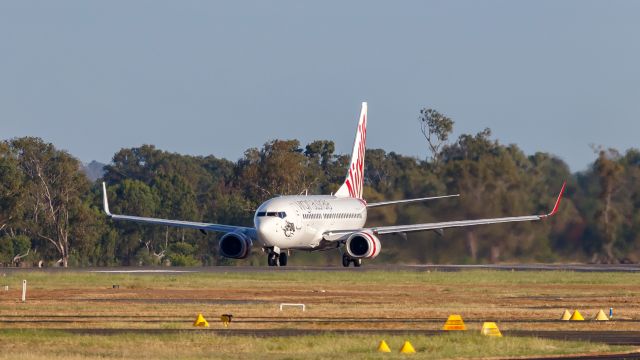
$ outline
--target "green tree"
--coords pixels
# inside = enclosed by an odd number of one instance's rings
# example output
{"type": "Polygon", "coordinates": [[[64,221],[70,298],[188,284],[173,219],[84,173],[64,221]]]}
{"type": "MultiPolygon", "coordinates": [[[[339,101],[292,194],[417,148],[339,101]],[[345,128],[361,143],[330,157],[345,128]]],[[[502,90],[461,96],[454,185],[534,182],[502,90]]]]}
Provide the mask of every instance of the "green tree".
{"type": "Polygon", "coordinates": [[[0,143],[0,231],[8,232],[14,234],[14,229],[17,221],[22,217],[22,213],[25,193],[23,189],[24,178],[19,166],[17,155],[11,147],[9,142],[4,141],[0,143]]]}
{"type": "Polygon", "coordinates": [[[432,161],[436,169],[438,167],[440,160],[442,147],[446,144],[453,129],[454,121],[446,116],[433,109],[428,108],[424,108],[420,110],[419,120],[422,132],[425,137],[428,146],[432,156],[432,161]]]}
{"type": "Polygon", "coordinates": [[[14,149],[20,169],[26,181],[24,188],[25,206],[28,210],[26,231],[47,242],[54,247],[59,256],[58,263],[67,268],[72,245],[83,240],[78,234],[84,233],[81,229],[91,226],[89,217],[80,216],[83,207],[87,207],[82,198],[89,192],[90,186],[88,179],[80,169],[80,162],[65,151],[57,150],[51,143],[46,143],[38,138],[26,137],[12,140],[9,144],[14,149]]]}
{"type": "Polygon", "coordinates": [[[616,258],[614,254],[614,245],[619,234],[622,223],[622,217],[614,202],[614,196],[619,187],[624,169],[619,162],[620,158],[620,154],[614,149],[599,149],[598,158],[594,164],[594,171],[599,180],[601,190],[599,195],[600,205],[595,215],[598,226],[604,240],[603,247],[607,262],[614,262],[616,258]]]}

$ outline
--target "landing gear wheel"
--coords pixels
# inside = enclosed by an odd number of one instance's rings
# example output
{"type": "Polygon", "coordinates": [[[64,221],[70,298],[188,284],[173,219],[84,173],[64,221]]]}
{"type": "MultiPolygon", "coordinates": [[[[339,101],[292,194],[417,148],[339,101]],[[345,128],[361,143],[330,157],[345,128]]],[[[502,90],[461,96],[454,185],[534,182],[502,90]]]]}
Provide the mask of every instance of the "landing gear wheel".
{"type": "Polygon", "coordinates": [[[354,267],[360,267],[362,264],[362,259],[353,259],[354,267]]]}
{"type": "Polygon", "coordinates": [[[279,256],[279,266],[287,266],[288,256],[286,252],[281,252],[279,256]]]}
{"type": "Polygon", "coordinates": [[[349,267],[351,260],[345,253],[342,258],[342,263],[343,267],[349,267]]]}
{"type": "Polygon", "coordinates": [[[269,252],[271,253],[268,253],[268,266],[277,266],[277,254],[273,252],[269,252]]]}

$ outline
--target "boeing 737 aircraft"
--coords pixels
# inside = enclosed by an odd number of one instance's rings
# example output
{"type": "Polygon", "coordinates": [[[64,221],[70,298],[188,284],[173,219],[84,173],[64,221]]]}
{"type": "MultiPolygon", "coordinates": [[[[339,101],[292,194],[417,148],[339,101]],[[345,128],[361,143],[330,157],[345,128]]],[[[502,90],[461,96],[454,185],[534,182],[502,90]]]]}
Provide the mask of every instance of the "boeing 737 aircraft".
{"type": "Polygon", "coordinates": [[[109,210],[106,187],[103,182],[103,200],[105,212],[111,219],[195,229],[224,233],[219,242],[219,253],[226,258],[243,259],[248,257],[255,242],[267,253],[269,266],[286,266],[290,250],[313,251],[333,249],[341,249],[343,266],[347,267],[352,263],[358,268],[364,259],[372,259],[379,255],[381,250],[381,242],[378,236],[385,235],[430,230],[440,232],[446,228],[473,226],[487,224],[541,220],[551,216],[557,212],[566,184],[564,184],[550,214],[416,224],[370,227],[365,227],[368,209],[374,207],[411,202],[433,200],[457,195],[442,196],[373,203],[367,203],[363,198],[364,167],[367,119],[367,102],[362,106],[350,163],[345,181],[334,195],[307,195],[281,196],[270,199],[259,206],[254,215],[254,226],[250,227],[172,220],[112,214],[109,210]]]}

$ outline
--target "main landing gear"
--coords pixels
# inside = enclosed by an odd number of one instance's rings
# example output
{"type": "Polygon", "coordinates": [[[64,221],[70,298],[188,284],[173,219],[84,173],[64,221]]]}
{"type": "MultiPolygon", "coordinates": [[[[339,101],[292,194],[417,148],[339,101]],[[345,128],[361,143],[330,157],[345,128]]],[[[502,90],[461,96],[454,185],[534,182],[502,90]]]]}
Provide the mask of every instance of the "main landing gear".
{"type": "Polygon", "coordinates": [[[288,256],[286,252],[280,252],[279,254],[272,250],[270,250],[269,252],[268,250],[267,258],[268,266],[286,266],[288,261],[288,256]]]}
{"type": "Polygon", "coordinates": [[[355,259],[350,257],[346,254],[343,254],[342,261],[343,268],[344,267],[349,267],[350,263],[353,262],[355,268],[356,267],[360,267],[362,264],[362,259],[355,259]]]}

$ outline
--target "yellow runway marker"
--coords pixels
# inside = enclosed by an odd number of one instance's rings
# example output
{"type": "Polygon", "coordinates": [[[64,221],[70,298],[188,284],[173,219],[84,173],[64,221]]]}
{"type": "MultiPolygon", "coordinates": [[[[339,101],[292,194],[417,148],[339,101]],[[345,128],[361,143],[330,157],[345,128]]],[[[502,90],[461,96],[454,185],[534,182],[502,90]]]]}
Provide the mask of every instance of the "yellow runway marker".
{"type": "Polygon", "coordinates": [[[382,340],[379,345],[377,349],[378,352],[383,352],[387,353],[391,352],[391,351],[388,345],[385,340],[382,340]]]}
{"type": "Polygon", "coordinates": [[[209,327],[209,325],[206,319],[204,318],[202,314],[198,314],[197,318],[194,323],[193,325],[197,327],[209,327]]]}
{"type": "Polygon", "coordinates": [[[495,322],[484,322],[481,330],[481,334],[486,336],[501,337],[502,337],[502,335],[495,322]]]}
{"type": "Polygon", "coordinates": [[[443,327],[443,330],[448,331],[457,331],[462,330],[462,331],[466,330],[466,327],[461,316],[456,314],[451,314],[448,318],[446,322],[443,327]]]}
{"type": "Polygon", "coordinates": [[[584,319],[583,317],[578,310],[575,310],[573,314],[570,319],[572,321],[584,321],[584,319]]]}
{"type": "Polygon", "coordinates": [[[410,342],[409,341],[405,341],[399,352],[402,353],[407,354],[411,354],[416,352],[414,348],[410,342]]]}

